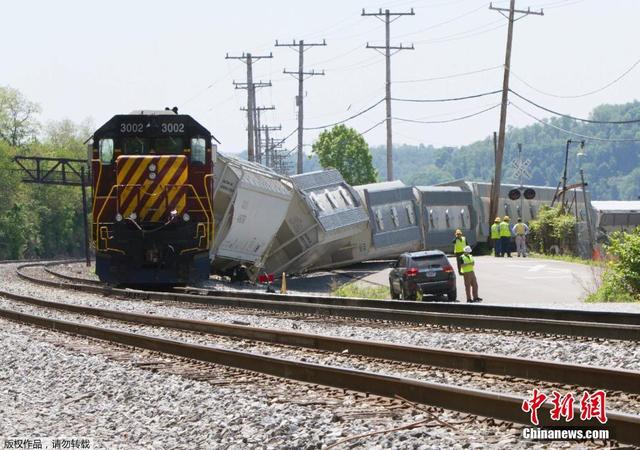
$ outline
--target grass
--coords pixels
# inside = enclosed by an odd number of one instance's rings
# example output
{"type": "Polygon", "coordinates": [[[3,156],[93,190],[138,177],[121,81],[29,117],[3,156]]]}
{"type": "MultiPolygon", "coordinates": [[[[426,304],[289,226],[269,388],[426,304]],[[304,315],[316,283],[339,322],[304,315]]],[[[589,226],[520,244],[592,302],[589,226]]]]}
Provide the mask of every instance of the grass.
{"type": "Polygon", "coordinates": [[[603,261],[587,259],[571,255],[553,255],[531,252],[529,252],[528,256],[540,259],[554,260],[559,261],[581,264],[589,266],[603,267],[607,264],[603,261]]]}
{"type": "Polygon", "coordinates": [[[372,299],[390,299],[389,288],[384,286],[364,286],[355,282],[352,282],[339,286],[334,282],[331,286],[331,294],[340,297],[352,297],[372,299]]]}

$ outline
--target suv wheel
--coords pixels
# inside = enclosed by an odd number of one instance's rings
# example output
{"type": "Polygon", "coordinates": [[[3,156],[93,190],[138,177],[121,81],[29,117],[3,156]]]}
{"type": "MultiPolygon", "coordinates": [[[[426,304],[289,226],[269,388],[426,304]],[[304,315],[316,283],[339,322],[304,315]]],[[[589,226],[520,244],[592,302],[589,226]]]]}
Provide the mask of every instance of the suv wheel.
{"type": "Polygon", "coordinates": [[[395,299],[396,300],[400,298],[400,295],[397,293],[395,291],[392,285],[390,285],[390,295],[391,299],[395,299]]]}
{"type": "Polygon", "coordinates": [[[447,298],[449,302],[455,302],[457,298],[457,291],[455,288],[447,293],[447,298]]]}

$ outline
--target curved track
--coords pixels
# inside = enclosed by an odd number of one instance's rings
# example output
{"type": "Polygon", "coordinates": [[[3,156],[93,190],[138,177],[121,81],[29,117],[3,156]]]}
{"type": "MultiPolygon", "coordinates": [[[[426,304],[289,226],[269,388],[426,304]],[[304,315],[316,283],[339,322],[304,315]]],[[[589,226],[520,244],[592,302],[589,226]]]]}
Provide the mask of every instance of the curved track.
{"type": "Polygon", "coordinates": [[[294,296],[248,292],[223,292],[210,295],[210,291],[201,291],[197,294],[148,291],[107,287],[93,280],[87,280],[60,274],[47,268],[51,274],[67,280],[63,282],[40,279],[24,273],[20,269],[40,265],[36,263],[19,266],[17,275],[28,281],[48,286],[127,298],[166,301],[174,301],[231,307],[248,308],[283,312],[344,317],[361,319],[468,328],[501,330],[623,340],[640,340],[640,314],[524,308],[480,305],[445,305],[434,303],[388,301],[330,297],[294,296]],[[441,312],[447,310],[456,312],[441,312]]]}
{"type": "MultiPolygon", "coordinates": [[[[202,345],[155,337],[41,317],[0,308],[0,316],[13,320],[52,329],[130,346],[227,366],[244,369],[293,380],[368,393],[385,397],[400,397],[410,401],[518,423],[529,424],[529,416],[520,409],[524,398],[512,395],[500,394],[385,375],[364,371],[322,365],[202,345]]],[[[624,413],[608,412],[607,427],[615,440],[640,446],[640,417],[624,413]]],[[[585,421],[573,419],[572,426],[599,427],[599,423],[595,420],[585,421]]],[[[546,413],[540,417],[542,427],[554,424],[546,413]]],[[[541,407],[548,412],[551,406],[546,404],[541,407]]]]}

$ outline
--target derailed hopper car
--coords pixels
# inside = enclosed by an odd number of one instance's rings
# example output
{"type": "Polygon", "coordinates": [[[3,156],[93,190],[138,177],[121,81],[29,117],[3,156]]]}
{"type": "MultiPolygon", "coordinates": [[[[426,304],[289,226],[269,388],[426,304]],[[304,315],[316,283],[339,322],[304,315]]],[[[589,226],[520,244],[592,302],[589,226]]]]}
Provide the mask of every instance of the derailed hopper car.
{"type": "Polygon", "coordinates": [[[291,182],[264,166],[235,158],[220,156],[215,167],[215,185],[214,189],[215,219],[217,227],[216,238],[211,249],[212,268],[214,273],[230,275],[234,278],[255,278],[264,266],[264,261],[276,233],[284,221],[294,193],[291,182]]]}
{"type": "Polygon", "coordinates": [[[295,194],[283,223],[275,237],[265,264],[265,271],[279,273],[283,271],[303,272],[312,269],[336,267],[367,259],[367,248],[357,245],[353,238],[368,229],[369,220],[366,212],[356,193],[345,181],[337,170],[331,169],[292,176],[291,181],[295,189],[295,194]]]}

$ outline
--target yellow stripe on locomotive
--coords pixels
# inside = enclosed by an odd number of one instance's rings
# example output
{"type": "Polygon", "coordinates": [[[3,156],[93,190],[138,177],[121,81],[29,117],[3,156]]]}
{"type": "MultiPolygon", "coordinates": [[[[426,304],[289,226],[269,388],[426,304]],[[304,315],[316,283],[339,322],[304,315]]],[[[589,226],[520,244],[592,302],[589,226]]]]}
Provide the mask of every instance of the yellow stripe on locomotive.
{"type": "Polygon", "coordinates": [[[187,202],[188,165],[186,155],[124,155],[117,158],[116,164],[118,211],[123,217],[136,219],[140,222],[155,222],[166,221],[173,215],[180,215],[186,212],[187,202]]]}

